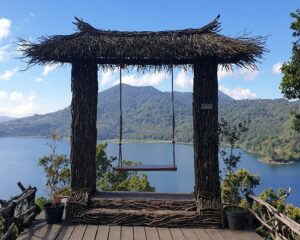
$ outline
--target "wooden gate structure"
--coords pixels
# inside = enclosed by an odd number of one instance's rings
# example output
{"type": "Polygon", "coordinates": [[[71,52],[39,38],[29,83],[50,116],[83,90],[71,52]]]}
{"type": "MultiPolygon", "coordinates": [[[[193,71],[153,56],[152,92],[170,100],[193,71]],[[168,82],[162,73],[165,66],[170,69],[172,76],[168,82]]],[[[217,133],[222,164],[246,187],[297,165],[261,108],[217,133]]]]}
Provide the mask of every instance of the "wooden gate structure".
{"type": "Polygon", "coordinates": [[[38,43],[33,43],[19,39],[24,58],[28,58],[28,65],[43,64],[68,63],[72,65],[71,83],[72,95],[71,112],[72,116],[71,145],[71,194],[67,208],[67,220],[77,222],[85,222],[101,224],[112,224],[180,227],[191,226],[219,227],[221,223],[221,209],[218,154],[218,81],[217,73],[219,65],[231,70],[232,64],[242,67],[255,69],[257,61],[262,58],[265,50],[265,38],[261,37],[251,38],[244,36],[237,38],[226,37],[219,34],[220,26],[218,18],[199,29],[191,29],[153,32],[149,31],[131,32],[98,30],[77,17],[75,23],[79,31],[69,35],[58,35],[41,38],[38,43]],[[107,69],[113,69],[127,66],[136,66],[138,70],[170,70],[172,66],[187,68],[191,67],[194,71],[193,100],[193,132],[195,181],[193,197],[188,200],[171,194],[168,198],[158,194],[156,198],[146,195],[134,200],[129,197],[122,199],[121,194],[115,199],[105,199],[105,203],[96,202],[97,208],[90,209],[91,201],[96,192],[96,172],[95,163],[97,132],[96,126],[98,89],[98,68],[107,69]],[[118,203],[119,209],[114,206],[107,209],[113,203],[118,203]],[[145,205],[150,206],[151,210],[145,211],[145,205]],[[189,204],[194,205],[189,209],[189,204]]]}

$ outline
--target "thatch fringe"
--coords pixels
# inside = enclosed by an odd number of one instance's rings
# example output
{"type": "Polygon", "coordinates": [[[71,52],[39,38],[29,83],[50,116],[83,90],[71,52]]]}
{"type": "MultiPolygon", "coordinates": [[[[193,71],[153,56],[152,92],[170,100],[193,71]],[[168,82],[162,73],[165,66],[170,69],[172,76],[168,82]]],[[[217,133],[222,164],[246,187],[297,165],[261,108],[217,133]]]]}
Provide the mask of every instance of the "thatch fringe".
{"type": "Polygon", "coordinates": [[[236,38],[225,37],[219,34],[220,29],[219,16],[208,24],[201,28],[170,31],[160,31],[156,32],[146,31],[137,32],[115,31],[100,30],[93,27],[79,18],[75,18],[75,24],[79,32],[68,35],[57,35],[46,37],[41,37],[36,44],[20,38],[18,42],[19,47],[23,53],[23,58],[29,58],[28,65],[56,63],[71,63],[77,61],[96,61],[103,68],[108,68],[113,69],[117,66],[137,66],[138,70],[159,69],[169,69],[171,65],[189,67],[197,62],[212,58],[214,61],[227,67],[231,64],[235,64],[239,66],[255,69],[257,61],[262,58],[265,51],[265,37],[257,37],[251,38],[246,35],[236,38]]]}

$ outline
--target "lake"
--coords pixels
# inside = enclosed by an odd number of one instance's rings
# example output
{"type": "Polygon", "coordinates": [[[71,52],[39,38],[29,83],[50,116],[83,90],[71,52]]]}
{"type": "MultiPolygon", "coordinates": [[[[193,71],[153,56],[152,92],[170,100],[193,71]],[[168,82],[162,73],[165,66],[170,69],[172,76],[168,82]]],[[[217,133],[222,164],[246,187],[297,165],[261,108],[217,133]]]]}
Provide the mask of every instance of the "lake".
{"type": "MultiPolygon", "coordinates": [[[[20,192],[16,184],[20,180],[25,186],[30,185],[38,187],[38,195],[45,195],[45,190],[44,184],[45,182],[44,174],[41,168],[37,164],[39,157],[49,153],[49,147],[46,145],[47,139],[43,138],[21,138],[8,137],[0,139],[0,199],[6,199],[20,192]]],[[[248,169],[253,173],[259,174],[261,178],[261,184],[255,191],[256,194],[260,193],[263,189],[267,188],[292,187],[292,194],[288,197],[287,202],[300,206],[300,188],[299,184],[300,178],[300,163],[289,165],[269,165],[258,161],[257,155],[249,153],[240,149],[242,160],[238,167],[244,167],[248,169]]],[[[190,145],[176,145],[176,160],[178,171],[174,172],[148,172],[149,179],[152,185],[156,186],[156,191],[163,192],[192,192],[194,185],[193,152],[193,147],[190,145]]],[[[146,164],[172,164],[172,145],[159,143],[155,144],[135,143],[129,143],[123,145],[123,158],[127,160],[140,161],[146,164]]],[[[107,148],[107,156],[118,156],[118,144],[109,144],[107,148]]],[[[63,141],[60,145],[58,151],[65,154],[69,155],[70,149],[69,141],[63,141]]],[[[224,169],[224,164],[220,161],[220,169],[224,169]]]]}

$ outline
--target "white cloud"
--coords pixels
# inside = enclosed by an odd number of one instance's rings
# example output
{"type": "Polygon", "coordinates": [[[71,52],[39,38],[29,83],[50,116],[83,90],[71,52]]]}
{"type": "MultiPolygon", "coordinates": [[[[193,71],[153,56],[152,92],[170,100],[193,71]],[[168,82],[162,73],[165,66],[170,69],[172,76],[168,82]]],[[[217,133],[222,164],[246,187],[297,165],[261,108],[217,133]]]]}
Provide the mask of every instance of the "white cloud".
{"type": "Polygon", "coordinates": [[[251,81],[255,79],[259,72],[256,70],[251,70],[244,68],[243,69],[239,69],[239,71],[237,73],[241,76],[242,76],[245,81],[251,81]]]}
{"type": "Polygon", "coordinates": [[[219,90],[233,98],[237,100],[242,99],[253,99],[257,98],[257,97],[256,93],[254,93],[249,89],[243,89],[239,87],[234,89],[230,89],[225,87],[226,86],[220,85],[219,88],[219,90]]]}
{"type": "Polygon", "coordinates": [[[26,97],[26,100],[30,102],[34,102],[37,98],[37,95],[33,92],[31,92],[29,96],[26,97]]]}
{"type": "Polygon", "coordinates": [[[41,77],[38,77],[34,80],[37,82],[43,82],[45,80],[41,77]]]}
{"type": "Polygon", "coordinates": [[[24,97],[22,92],[12,91],[14,92],[11,92],[10,96],[10,100],[14,102],[16,102],[21,101],[24,97]]]}
{"type": "Polygon", "coordinates": [[[110,84],[115,82],[117,77],[116,75],[118,71],[117,69],[113,70],[109,70],[111,69],[103,71],[102,71],[100,79],[100,86],[106,86],[110,85],[110,84]]]}
{"type": "Polygon", "coordinates": [[[31,12],[29,14],[30,17],[34,17],[35,15],[35,13],[31,12]]]}
{"type": "Polygon", "coordinates": [[[275,63],[272,68],[272,73],[275,74],[281,74],[281,68],[283,63],[279,61],[280,62],[275,63]]]}
{"type": "Polygon", "coordinates": [[[232,78],[241,78],[245,81],[251,81],[255,79],[259,73],[257,70],[250,70],[245,68],[241,69],[233,70],[235,71],[230,70],[226,71],[224,68],[220,67],[218,70],[218,80],[222,80],[222,79],[231,77],[232,78]]]}
{"type": "Polygon", "coordinates": [[[7,97],[7,93],[4,91],[0,91],[0,102],[7,97]]]}
{"type": "Polygon", "coordinates": [[[49,73],[56,69],[59,65],[60,64],[51,64],[47,65],[44,67],[42,75],[45,77],[48,76],[49,73]]]}
{"type": "Polygon", "coordinates": [[[163,72],[160,72],[156,73],[150,73],[144,74],[140,77],[137,77],[137,76],[133,74],[129,75],[126,75],[122,77],[122,82],[130,85],[139,86],[155,86],[162,82],[165,77],[165,75],[163,72]]]}
{"type": "Polygon", "coordinates": [[[3,104],[0,105],[0,115],[10,116],[17,117],[22,117],[32,115],[40,111],[40,110],[36,103],[37,98],[36,93],[32,92],[28,94],[27,95],[21,92],[15,91],[9,93],[9,92],[0,91],[0,100],[3,104]]]}
{"type": "Polygon", "coordinates": [[[18,71],[19,69],[20,68],[16,67],[12,70],[7,70],[2,74],[0,76],[0,80],[4,80],[6,81],[10,80],[18,71]]]}
{"type": "Polygon", "coordinates": [[[7,45],[4,45],[6,46],[1,46],[0,49],[0,62],[3,61],[5,61],[9,55],[9,52],[6,50],[11,46],[7,45]]]}
{"type": "MultiPolygon", "coordinates": [[[[149,73],[143,74],[141,75],[137,73],[129,74],[122,74],[122,83],[123,83],[135,86],[155,86],[159,84],[164,80],[166,72],[156,72],[154,73],[149,73]]],[[[117,69],[113,70],[106,70],[101,72],[100,82],[100,86],[105,87],[107,87],[111,85],[115,85],[119,84],[120,79],[119,78],[119,71],[120,70],[117,69]]]]}
{"type": "Polygon", "coordinates": [[[5,38],[10,35],[11,20],[4,18],[0,18],[0,40],[1,40],[5,38]]]}
{"type": "MultiPolygon", "coordinates": [[[[132,74],[122,74],[122,83],[123,83],[135,86],[155,86],[159,84],[164,80],[165,76],[165,72],[156,72],[154,73],[149,73],[143,74],[141,75],[136,73],[132,74]]],[[[119,84],[119,71],[120,70],[116,69],[114,71],[110,70],[104,71],[101,73],[100,82],[100,86],[104,87],[106,86],[119,84]]]]}
{"type": "Polygon", "coordinates": [[[218,70],[218,80],[223,80],[221,79],[229,77],[233,75],[233,71],[229,70],[228,71],[224,68],[220,67],[218,70]]]}
{"type": "Polygon", "coordinates": [[[34,103],[29,101],[28,102],[24,102],[11,108],[7,115],[10,116],[20,117],[27,116],[34,114],[38,109],[34,103]]]}
{"type": "Polygon", "coordinates": [[[193,78],[189,76],[187,72],[183,70],[180,70],[176,76],[175,80],[175,84],[179,87],[184,88],[189,88],[193,87],[193,78]]]}

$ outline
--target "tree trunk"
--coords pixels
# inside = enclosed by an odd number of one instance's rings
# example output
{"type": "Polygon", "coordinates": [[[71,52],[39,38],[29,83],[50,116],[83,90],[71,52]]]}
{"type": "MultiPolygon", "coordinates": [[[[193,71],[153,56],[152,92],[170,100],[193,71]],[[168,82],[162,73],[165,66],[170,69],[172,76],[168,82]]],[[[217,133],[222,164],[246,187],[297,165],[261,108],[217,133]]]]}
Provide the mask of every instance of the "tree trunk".
{"type": "Polygon", "coordinates": [[[193,137],[194,145],[194,157],[195,179],[195,186],[194,191],[198,204],[200,210],[209,208],[220,209],[220,189],[219,176],[218,153],[218,91],[217,68],[217,63],[208,59],[206,62],[202,61],[194,65],[194,75],[193,98],[193,125],[194,133],[193,137]]]}
{"type": "Polygon", "coordinates": [[[71,149],[71,189],[87,189],[91,195],[96,191],[96,154],[97,132],[96,124],[97,116],[98,83],[97,74],[98,69],[96,62],[89,61],[85,62],[72,62],[72,97],[71,112],[72,116],[71,149]]]}

